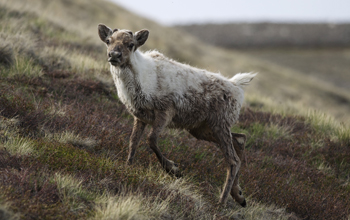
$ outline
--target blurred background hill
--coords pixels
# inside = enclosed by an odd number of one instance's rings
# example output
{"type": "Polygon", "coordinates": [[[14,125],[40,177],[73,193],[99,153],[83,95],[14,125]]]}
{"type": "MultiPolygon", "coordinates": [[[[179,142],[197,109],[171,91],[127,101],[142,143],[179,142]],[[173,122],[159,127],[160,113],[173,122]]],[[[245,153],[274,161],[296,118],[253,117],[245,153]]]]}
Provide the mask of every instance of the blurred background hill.
{"type": "MultiPolygon", "coordinates": [[[[305,87],[311,87],[316,85],[320,90],[312,95],[323,99],[322,104],[317,104],[312,100],[303,103],[303,106],[313,107],[322,111],[332,112],[341,121],[348,121],[347,111],[349,111],[350,104],[348,95],[350,90],[350,46],[350,24],[340,24],[322,23],[314,24],[308,23],[304,24],[300,23],[293,24],[289,23],[233,23],[231,24],[203,24],[180,26],[177,27],[187,32],[192,34],[205,42],[240,53],[244,56],[255,58],[264,63],[267,69],[270,65],[276,65],[281,68],[280,78],[284,71],[295,71],[288,74],[292,77],[305,78],[313,80],[309,86],[301,84],[292,84],[287,80],[283,83],[285,87],[281,90],[298,90],[302,94],[309,93],[305,87]],[[337,109],[339,105],[345,108],[343,113],[333,111],[332,109],[337,109]],[[333,100],[337,103],[330,104],[333,100]]],[[[286,95],[289,100],[299,101],[301,99],[286,95]]],[[[270,93],[269,96],[275,96],[270,93]]]]}
{"type": "MultiPolygon", "coordinates": [[[[239,52],[243,55],[249,56],[265,63],[266,67],[270,64],[284,68],[281,72],[291,70],[298,74],[289,73],[292,76],[309,78],[313,80],[312,84],[324,84],[320,88],[319,93],[312,96],[324,98],[322,105],[316,105],[311,101],[302,105],[312,106],[322,111],[328,111],[333,112],[331,108],[336,109],[338,105],[347,107],[343,113],[332,113],[341,121],[348,121],[347,113],[349,105],[350,81],[350,25],[345,23],[333,24],[335,23],[297,23],[293,24],[289,23],[233,23],[229,24],[199,24],[176,26],[179,28],[197,37],[205,42],[234,51],[239,52]],[[337,100],[336,103],[329,105],[329,99],[337,100]],[[328,86],[329,88],[328,93],[323,90],[328,86]]],[[[301,84],[294,87],[303,93],[305,86],[301,84]]],[[[285,89],[289,88],[293,90],[293,86],[285,81],[285,89]]]]}
{"type": "Polygon", "coordinates": [[[228,48],[241,48],[245,49],[250,48],[286,48],[290,47],[299,48],[333,48],[350,47],[350,24],[342,23],[287,23],[229,23],[225,24],[198,24],[178,26],[178,27],[208,43],[218,46],[228,48]]]}

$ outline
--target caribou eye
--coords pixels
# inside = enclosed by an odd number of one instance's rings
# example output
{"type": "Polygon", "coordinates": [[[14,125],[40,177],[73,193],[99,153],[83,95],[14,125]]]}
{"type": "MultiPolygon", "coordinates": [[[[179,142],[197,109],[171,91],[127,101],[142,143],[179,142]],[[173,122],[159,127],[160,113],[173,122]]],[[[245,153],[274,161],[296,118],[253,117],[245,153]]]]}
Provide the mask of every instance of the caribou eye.
{"type": "Polygon", "coordinates": [[[108,38],[106,41],[106,44],[109,44],[110,42],[110,40],[108,38]]]}
{"type": "Polygon", "coordinates": [[[134,43],[130,43],[132,44],[129,44],[129,50],[132,50],[133,46],[134,48],[134,43]]]}

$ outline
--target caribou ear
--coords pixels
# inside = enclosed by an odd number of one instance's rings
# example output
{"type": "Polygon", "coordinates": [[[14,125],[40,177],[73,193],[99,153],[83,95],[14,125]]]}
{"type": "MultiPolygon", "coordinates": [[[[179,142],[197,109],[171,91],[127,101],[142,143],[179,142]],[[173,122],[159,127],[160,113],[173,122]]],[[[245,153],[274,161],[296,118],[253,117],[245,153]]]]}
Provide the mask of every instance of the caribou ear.
{"type": "Polygon", "coordinates": [[[112,29],[111,29],[105,25],[103,24],[99,24],[98,27],[98,33],[101,40],[106,43],[106,39],[111,35],[113,34],[113,33],[112,29]]]}
{"type": "Polygon", "coordinates": [[[139,47],[143,45],[146,41],[147,40],[149,35],[149,31],[145,29],[144,29],[142,30],[141,30],[135,33],[135,39],[137,43],[137,47],[139,47]]]}

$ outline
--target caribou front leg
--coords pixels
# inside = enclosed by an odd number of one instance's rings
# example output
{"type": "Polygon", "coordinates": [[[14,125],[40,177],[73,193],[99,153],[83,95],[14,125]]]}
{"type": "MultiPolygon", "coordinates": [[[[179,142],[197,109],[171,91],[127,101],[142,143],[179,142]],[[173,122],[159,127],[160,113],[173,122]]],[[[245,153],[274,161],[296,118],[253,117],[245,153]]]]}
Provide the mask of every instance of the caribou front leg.
{"type": "Polygon", "coordinates": [[[136,150],[137,146],[138,146],[142,135],[145,128],[146,124],[140,120],[138,118],[134,117],[134,124],[131,136],[130,135],[129,149],[129,153],[127,161],[127,164],[132,164],[136,150]]]}
{"type": "Polygon", "coordinates": [[[177,164],[163,156],[161,152],[157,146],[157,140],[159,135],[164,129],[172,119],[172,116],[170,112],[162,111],[156,111],[155,114],[155,120],[152,126],[150,134],[148,136],[148,140],[150,148],[153,150],[162,166],[166,171],[167,173],[175,175],[177,177],[181,177],[181,173],[177,164]]]}

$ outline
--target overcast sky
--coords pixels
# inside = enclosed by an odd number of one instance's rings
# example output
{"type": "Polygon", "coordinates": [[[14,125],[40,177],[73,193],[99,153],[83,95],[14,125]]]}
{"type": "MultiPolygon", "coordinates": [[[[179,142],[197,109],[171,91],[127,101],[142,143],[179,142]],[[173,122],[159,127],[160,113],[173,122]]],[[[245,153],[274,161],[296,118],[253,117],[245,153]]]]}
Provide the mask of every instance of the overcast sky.
{"type": "Polygon", "coordinates": [[[350,0],[111,0],[131,11],[165,25],[193,23],[201,23],[210,22],[214,23],[231,22],[262,22],[266,21],[275,22],[328,22],[332,23],[345,22],[350,22],[350,0]]]}

